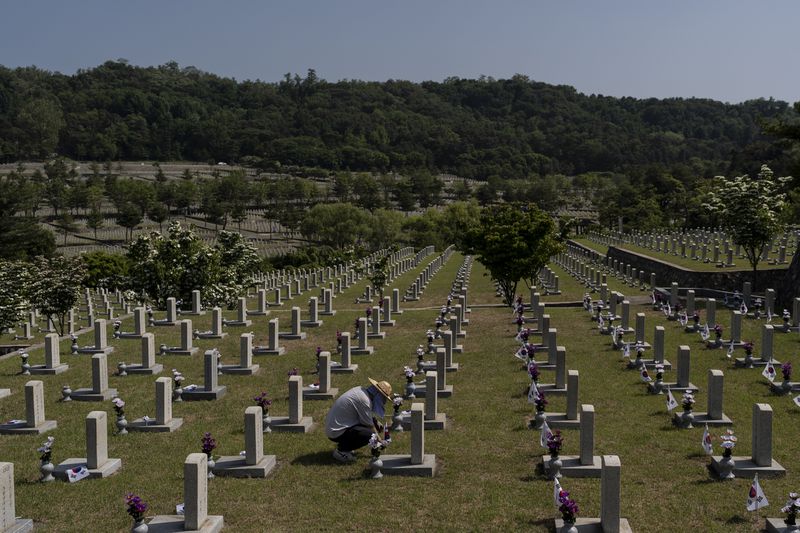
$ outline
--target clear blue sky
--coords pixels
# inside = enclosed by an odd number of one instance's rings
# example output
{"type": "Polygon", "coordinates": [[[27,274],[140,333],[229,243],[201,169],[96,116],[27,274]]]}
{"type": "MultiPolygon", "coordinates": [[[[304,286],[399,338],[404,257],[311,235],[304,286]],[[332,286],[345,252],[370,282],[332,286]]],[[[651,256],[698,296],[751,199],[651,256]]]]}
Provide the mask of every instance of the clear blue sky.
{"type": "Polygon", "coordinates": [[[11,67],[31,65],[67,73],[122,57],[137,65],[159,65],[171,60],[235,79],[279,80],[287,72],[304,74],[310,67],[330,82],[338,79],[440,81],[449,76],[472,78],[485,75],[503,79],[519,73],[547,83],[572,85],[586,94],[644,97],[705,97],[733,103],[764,96],[792,102],[800,100],[800,0],[747,1],[737,0],[485,0],[407,0],[391,2],[358,0],[213,1],[209,0],[27,0],[4,2],[0,24],[0,64],[11,67]]]}

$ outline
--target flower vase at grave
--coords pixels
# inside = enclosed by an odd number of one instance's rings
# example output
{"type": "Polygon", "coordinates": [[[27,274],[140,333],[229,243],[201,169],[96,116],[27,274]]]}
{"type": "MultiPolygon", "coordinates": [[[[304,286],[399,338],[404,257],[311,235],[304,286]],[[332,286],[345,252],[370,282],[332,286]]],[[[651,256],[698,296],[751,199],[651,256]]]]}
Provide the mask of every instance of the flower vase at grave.
{"type": "Polygon", "coordinates": [[[61,392],[62,396],[61,402],[65,402],[72,401],[71,397],[72,391],[72,390],[69,385],[64,385],[61,392]]]}
{"type": "Polygon", "coordinates": [[[124,414],[122,414],[117,416],[116,422],[116,426],[118,431],[117,435],[124,435],[128,434],[127,428],[128,424],[124,414]]]}
{"type": "Polygon", "coordinates": [[[546,419],[546,415],[544,410],[537,410],[533,422],[532,429],[540,429],[544,423],[546,419]]]}
{"type": "Polygon", "coordinates": [[[686,429],[692,429],[693,427],[694,415],[691,407],[684,407],[684,411],[681,416],[681,428],[686,429]]]}
{"type": "Polygon", "coordinates": [[[551,453],[548,465],[549,479],[558,479],[562,477],[561,470],[563,465],[562,461],[557,453],[551,453]]]}
{"type": "Polygon", "coordinates": [[[735,478],[733,471],[735,467],[735,462],[732,456],[732,448],[725,448],[721,460],[717,464],[717,471],[720,479],[722,480],[735,478]]]}
{"type": "Polygon", "coordinates": [[[173,401],[176,402],[182,402],[182,395],[183,391],[182,387],[178,386],[174,389],[173,394],[173,401]]]}
{"type": "Polygon", "coordinates": [[[403,432],[402,415],[400,411],[401,405],[395,404],[393,407],[394,411],[393,413],[391,431],[403,432]]]}
{"type": "Polygon", "coordinates": [[[22,363],[21,364],[21,375],[30,375],[30,370],[31,366],[28,362],[29,354],[26,352],[22,352],[20,355],[22,363]]]}
{"type": "Polygon", "coordinates": [[[563,525],[559,532],[560,533],[578,533],[578,530],[576,526],[574,521],[567,521],[565,520],[563,525]]]}
{"type": "Polygon", "coordinates": [[[117,375],[120,376],[127,376],[127,364],[124,362],[119,362],[118,365],[118,370],[117,375]]]}
{"type": "Polygon", "coordinates": [[[207,479],[213,479],[215,476],[212,471],[215,466],[215,461],[213,460],[213,456],[211,453],[207,454],[207,479]]]}
{"type": "Polygon", "coordinates": [[[268,409],[262,409],[263,413],[262,423],[263,427],[263,433],[272,433],[271,426],[272,421],[268,409]]]}
{"type": "Polygon", "coordinates": [[[753,353],[752,347],[746,347],[745,350],[744,366],[747,368],[753,368],[753,353]]]}
{"type": "Polygon", "coordinates": [[[40,466],[40,474],[41,472],[40,482],[50,482],[55,480],[52,474],[54,470],[54,466],[52,462],[48,460],[42,460],[40,466]]]}
{"type": "Polygon", "coordinates": [[[370,460],[371,476],[372,479],[379,479],[383,477],[381,470],[383,466],[383,462],[380,457],[381,453],[380,448],[372,448],[372,459],[370,460]]]}
{"type": "Polygon", "coordinates": [[[408,377],[407,382],[405,388],[405,395],[406,399],[415,399],[416,384],[413,381],[413,377],[408,377]]]}
{"type": "Polygon", "coordinates": [[[148,533],[148,526],[145,522],[144,518],[136,521],[131,529],[131,533],[148,533]]]}

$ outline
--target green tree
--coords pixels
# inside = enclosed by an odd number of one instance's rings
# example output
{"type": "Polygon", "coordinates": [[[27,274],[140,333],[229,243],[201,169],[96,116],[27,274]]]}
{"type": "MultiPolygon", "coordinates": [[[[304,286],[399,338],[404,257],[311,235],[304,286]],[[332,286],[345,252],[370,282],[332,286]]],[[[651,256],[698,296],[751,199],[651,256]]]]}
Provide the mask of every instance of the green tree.
{"type": "Polygon", "coordinates": [[[189,301],[192,290],[200,290],[203,302],[208,305],[232,305],[236,298],[245,291],[247,281],[258,267],[259,261],[254,249],[238,233],[220,232],[217,246],[209,247],[189,228],[185,228],[177,221],[171,221],[166,234],[153,232],[149,235],[141,235],[130,245],[127,256],[130,261],[129,274],[130,288],[136,292],[142,300],[154,302],[161,307],[165,306],[167,297],[174,297],[189,301]]]}
{"type": "Polygon", "coordinates": [[[94,251],[81,254],[86,270],[85,276],[81,284],[86,287],[103,287],[113,291],[119,288],[124,288],[127,279],[129,267],[129,260],[125,255],[100,251],[94,251]]]}
{"type": "Polygon", "coordinates": [[[95,241],[97,238],[97,230],[104,226],[104,215],[100,212],[93,209],[88,215],[85,223],[87,228],[93,230],[93,234],[95,241]]]}
{"type": "Polygon", "coordinates": [[[318,204],[307,212],[300,226],[300,231],[306,238],[319,244],[341,249],[352,246],[362,244],[370,230],[369,224],[370,218],[369,213],[350,204],[318,204]]]}
{"type": "Polygon", "coordinates": [[[551,217],[533,205],[515,204],[504,204],[484,209],[481,214],[480,224],[468,230],[465,241],[467,253],[474,255],[487,269],[492,279],[498,283],[505,303],[510,306],[513,302],[519,281],[524,280],[529,287],[534,285],[537,274],[550,258],[561,250],[563,245],[559,240],[555,223],[551,217]]]}
{"type": "Polygon", "coordinates": [[[726,229],[735,243],[741,245],[752,268],[754,291],[757,286],[757,269],[764,247],[770,243],[781,227],[781,214],[786,204],[785,186],[793,177],[775,177],[771,169],[763,164],[759,173],[754,179],[747,175],[730,178],[718,175],[715,179],[716,187],[709,193],[704,207],[717,216],[719,224],[726,229]]]}
{"type": "Polygon", "coordinates": [[[32,278],[30,264],[20,261],[0,261],[0,332],[11,328],[24,318],[25,314],[30,307],[29,301],[32,278]]]}
{"type": "Polygon", "coordinates": [[[45,317],[52,318],[59,330],[59,334],[63,335],[66,329],[68,311],[76,305],[80,297],[81,285],[86,273],[85,266],[81,258],[52,257],[54,258],[40,258],[35,262],[34,271],[34,276],[31,286],[31,304],[40,310],[45,317]]]}
{"type": "Polygon", "coordinates": [[[72,215],[68,213],[63,213],[57,217],[53,223],[59,233],[63,235],[63,245],[67,246],[67,238],[69,234],[77,232],[79,228],[72,215]]]}
{"type": "Polygon", "coordinates": [[[143,215],[139,207],[131,203],[124,203],[119,209],[116,215],[117,224],[118,224],[126,229],[125,240],[128,241],[133,235],[133,231],[143,220],[143,215]]]}

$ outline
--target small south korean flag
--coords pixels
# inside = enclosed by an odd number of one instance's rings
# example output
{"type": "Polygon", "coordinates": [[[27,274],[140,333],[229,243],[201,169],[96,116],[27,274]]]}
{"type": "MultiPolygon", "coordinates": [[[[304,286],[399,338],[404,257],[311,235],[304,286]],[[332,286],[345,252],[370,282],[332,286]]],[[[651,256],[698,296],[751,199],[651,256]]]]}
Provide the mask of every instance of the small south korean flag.
{"type": "Polygon", "coordinates": [[[622,357],[625,358],[630,358],[630,345],[629,343],[625,343],[623,349],[623,353],[622,357]]]}
{"type": "Polygon", "coordinates": [[[556,477],[554,480],[554,503],[557,508],[561,506],[561,498],[565,491],[563,489],[558,479],[556,477]]]}
{"type": "Polygon", "coordinates": [[[795,404],[799,407],[800,407],[800,395],[799,395],[795,397],[794,396],[793,400],[795,404]]]}
{"type": "Polygon", "coordinates": [[[670,411],[674,409],[679,405],[672,393],[670,389],[668,389],[668,394],[666,403],[668,411],[670,411]]]}
{"type": "Polygon", "coordinates": [[[726,355],[728,359],[732,358],[734,351],[734,343],[732,339],[731,341],[726,355]]]}
{"type": "Polygon", "coordinates": [[[540,439],[540,446],[543,448],[547,448],[547,443],[548,439],[552,434],[552,433],[545,419],[541,428],[540,439]]]}
{"type": "Polygon", "coordinates": [[[771,382],[773,382],[776,376],[775,368],[774,367],[771,361],[765,366],[765,367],[763,371],[762,370],[762,375],[766,378],[771,382]]]}
{"type": "Polygon", "coordinates": [[[758,481],[758,476],[756,474],[749,490],[747,501],[747,511],[755,511],[761,508],[769,505],[768,501],[758,481]]]}
{"type": "Polygon", "coordinates": [[[712,442],[712,438],[709,432],[708,426],[706,423],[705,426],[704,431],[702,439],[702,445],[703,449],[708,456],[713,454],[712,442]]]}
{"type": "Polygon", "coordinates": [[[642,381],[646,383],[652,381],[652,378],[650,377],[648,372],[646,366],[642,366],[642,369],[640,374],[641,376],[642,381]]]}
{"type": "Polygon", "coordinates": [[[532,404],[536,402],[535,401],[539,394],[538,389],[535,382],[531,380],[531,384],[529,390],[527,401],[532,404]]]}
{"type": "Polygon", "coordinates": [[[69,482],[72,483],[79,481],[90,476],[88,469],[84,466],[80,466],[67,470],[66,474],[69,482]]]}

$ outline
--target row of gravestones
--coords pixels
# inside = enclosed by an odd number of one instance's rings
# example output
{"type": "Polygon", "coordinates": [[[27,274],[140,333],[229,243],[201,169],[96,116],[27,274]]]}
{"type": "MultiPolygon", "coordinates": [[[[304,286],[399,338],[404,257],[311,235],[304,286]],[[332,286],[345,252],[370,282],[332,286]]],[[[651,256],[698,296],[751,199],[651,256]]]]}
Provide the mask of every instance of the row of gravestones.
{"type": "MultiPolygon", "coordinates": [[[[594,232],[589,234],[589,238],[595,242],[607,245],[622,244],[631,244],[657,252],[704,262],[719,263],[721,254],[725,257],[725,266],[734,266],[733,258],[744,258],[741,245],[735,243],[727,236],[718,232],[711,233],[702,231],[698,231],[688,234],[656,234],[637,232],[626,234],[614,234],[610,235],[594,232]],[[713,251],[713,259],[709,257],[709,250],[713,251]]],[[[785,232],[775,237],[769,244],[765,245],[761,253],[761,259],[772,264],[788,264],[792,249],[797,250],[800,239],[800,232],[785,232]],[[777,254],[775,258],[770,258],[770,253],[777,254]]]]}
{"type": "MultiPolygon", "coordinates": [[[[556,382],[552,384],[538,384],[538,390],[552,394],[567,394],[567,413],[549,414],[546,419],[552,429],[579,426],[581,431],[581,451],[579,457],[562,457],[564,466],[560,471],[574,476],[604,475],[600,459],[592,454],[594,410],[591,405],[583,405],[578,414],[578,371],[568,371],[567,384],[564,383],[565,366],[565,351],[563,347],[558,347],[554,350],[556,355],[556,382]]],[[[719,473],[720,477],[731,475],[751,475],[758,473],[765,475],[779,475],[785,472],[782,466],[772,459],[772,408],[767,404],[755,404],[753,410],[753,437],[751,457],[712,457],[712,469],[719,473]]],[[[723,371],[711,369],[708,376],[708,411],[694,415],[694,422],[712,425],[728,425],[733,423],[722,411],[723,371]]],[[[539,294],[532,290],[531,307],[537,315],[529,318],[528,322],[537,322],[541,329],[528,329],[526,333],[543,335],[543,343],[534,346],[544,349],[555,345],[556,331],[549,327],[549,315],[544,314],[544,305],[537,301],[539,294]]],[[[698,389],[689,382],[689,346],[681,346],[678,350],[678,379],[676,383],[658,383],[658,387],[649,387],[652,392],[662,393],[670,387],[695,393],[698,389]]],[[[655,355],[651,360],[641,359],[641,351],[637,351],[637,362],[630,367],[645,369],[647,365],[662,369],[672,368],[663,358],[664,326],[656,326],[653,347],[655,355]]],[[[539,370],[552,370],[552,349],[548,349],[548,363],[538,363],[539,370]]],[[[612,302],[622,298],[623,316],[629,309],[629,303],[621,294],[612,294],[612,302]]],[[[637,332],[644,332],[644,314],[638,313],[637,318],[637,332]]],[[[642,351],[649,346],[639,334],[635,346],[641,346],[642,351]]],[[[681,425],[682,415],[674,415],[676,424],[681,425]]],[[[548,471],[548,460],[542,457],[543,467],[548,471]]],[[[764,332],[769,332],[771,326],[765,325],[764,332]]],[[[587,307],[591,310],[593,306],[590,299],[587,307]]],[[[618,509],[618,495],[615,503],[618,509]]],[[[643,369],[643,376],[647,375],[643,369]]]]}
{"type": "Polygon", "coordinates": [[[449,258],[454,250],[454,246],[450,245],[438,256],[430,263],[426,267],[418,276],[416,280],[409,286],[404,296],[404,301],[418,301],[423,293],[428,283],[433,276],[449,258]]]}
{"type": "MultiPolygon", "coordinates": [[[[545,312],[545,304],[540,301],[540,294],[536,287],[531,287],[531,301],[528,307],[532,316],[523,317],[524,323],[537,326],[525,328],[525,336],[517,335],[518,339],[528,339],[535,335],[541,336],[541,343],[530,343],[536,349],[532,353],[547,351],[547,360],[538,360],[529,356],[526,366],[534,363],[539,371],[555,371],[554,383],[532,383],[529,398],[534,397],[531,393],[566,397],[567,403],[565,413],[542,412],[539,417],[531,417],[528,424],[529,428],[547,431],[554,429],[579,429],[580,452],[578,456],[559,456],[560,465],[557,470],[551,466],[554,458],[543,455],[541,459],[542,470],[549,477],[555,478],[562,477],[601,478],[600,518],[579,518],[576,524],[583,528],[599,528],[603,531],[631,531],[627,519],[621,517],[621,463],[618,456],[609,455],[599,456],[594,455],[594,432],[595,410],[592,404],[579,404],[579,371],[566,368],[566,347],[557,345],[557,329],[550,327],[550,315],[545,312]]],[[[556,519],[556,529],[561,530],[565,525],[563,519],[556,519]]],[[[556,494],[556,506],[560,505],[556,494]]]]}
{"type": "MultiPolygon", "coordinates": [[[[322,378],[319,390],[303,389],[301,376],[291,376],[289,380],[289,416],[271,418],[258,407],[248,407],[245,412],[245,457],[221,457],[212,468],[214,475],[228,475],[236,477],[264,477],[275,467],[275,456],[263,455],[263,424],[269,420],[269,427],[280,430],[307,432],[313,422],[302,414],[303,397],[321,399],[322,378]]],[[[184,464],[184,486],[185,506],[183,516],[158,516],[151,520],[150,526],[217,531],[224,525],[222,516],[207,516],[207,497],[208,459],[205,454],[190,454],[184,464]]],[[[435,456],[424,453],[425,413],[436,413],[436,399],[440,394],[431,394],[425,405],[413,403],[408,422],[412,433],[410,455],[388,455],[383,457],[384,472],[404,475],[433,475],[437,469],[435,456]]],[[[121,460],[108,458],[106,412],[92,411],[86,418],[87,457],[68,459],[55,468],[56,477],[66,477],[67,471],[86,464],[90,477],[107,477],[120,468],[121,460]]],[[[30,381],[25,386],[26,420],[0,426],[0,433],[42,433],[56,427],[56,422],[45,420],[42,381],[30,381]]],[[[129,427],[135,431],[175,431],[183,421],[172,417],[172,379],[159,377],[156,381],[156,419],[152,421],[145,417],[134,421],[129,427]]],[[[15,514],[13,464],[4,462],[0,466],[0,511],[2,518],[0,530],[28,531],[32,528],[31,520],[17,520],[15,514]]],[[[107,353],[103,352],[92,355],[93,389],[105,390],[107,395],[116,393],[101,382],[108,376],[105,366],[107,353]]],[[[219,397],[220,388],[214,383],[217,373],[217,354],[211,349],[205,353],[205,388],[217,391],[219,397]]],[[[58,361],[58,336],[49,334],[46,347],[50,367],[63,368],[58,361]]],[[[242,334],[242,359],[251,354],[252,337],[248,334],[242,334]]],[[[155,353],[152,334],[142,332],[142,340],[150,354],[155,353]]],[[[321,356],[323,373],[330,377],[329,353],[323,352],[321,356]]],[[[429,372],[427,378],[429,383],[439,389],[438,372],[429,372]]],[[[102,332],[105,321],[99,321],[97,331],[102,332]]],[[[437,263],[433,273],[442,265],[437,263]]]]}

